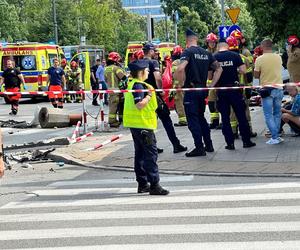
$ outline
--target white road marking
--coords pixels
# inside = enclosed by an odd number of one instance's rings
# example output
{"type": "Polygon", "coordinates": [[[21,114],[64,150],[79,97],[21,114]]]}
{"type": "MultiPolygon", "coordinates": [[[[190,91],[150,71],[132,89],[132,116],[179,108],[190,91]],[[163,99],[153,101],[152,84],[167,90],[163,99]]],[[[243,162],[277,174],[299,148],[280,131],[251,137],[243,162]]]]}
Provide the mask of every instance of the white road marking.
{"type": "Polygon", "coordinates": [[[142,236],[151,235],[161,235],[184,234],[203,234],[226,233],[241,233],[264,232],[278,232],[299,231],[300,234],[300,222],[295,222],[289,221],[287,222],[271,222],[233,223],[203,224],[177,224],[169,225],[129,226],[98,227],[72,228],[37,229],[35,230],[17,230],[1,231],[0,240],[4,241],[13,240],[47,239],[64,238],[97,237],[114,236],[127,236],[138,235],[142,236]]]}
{"type": "Polygon", "coordinates": [[[150,204],[158,204],[191,203],[214,202],[237,201],[244,201],[267,200],[295,200],[300,199],[300,193],[273,193],[251,194],[220,195],[208,195],[186,196],[174,196],[170,195],[166,196],[160,196],[138,195],[131,197],[110,198],[94,199],[72,200],[60,200],[38,201],[30,201],[12,202],[5,205],[0,208],[0,209],[27,208],[50,207],[68,207],[83,206],[116,205],[132,205],[141,204],[145,205],[150,204]]]}
{"type": "MultiPolygon", "coordinates": [[[[184,249],[191,250],[201,250],[199,249],[208,250],[270,250],[295,250],[299,249],[300,241],[252,241],[248,242],[218,242],[180,243],[146,244],[125,244],[105,245],[83,246],[67,246],[61,247],[39,248],[30,248],[33,250],[71,250],[128,250],[167,250],[165,249],[180,250],[184,249]]],[[[22,250],[20,249],[13,249],[16,250],[22,250]]]]}
{"type": "Polygon", "coordinates": [[[300,206],[280,206],[276,207],[238,207],[218,208],[196,209],[182,209],[160,210],[145,210],[123,211],[109,211],[77,212],[44,213],[24,214],[1,215],[0,219],[0,223],[18,222],[16,223],[25,222],[59,221],[93,220],[108,219],[119,219],[142,218],[161,218],[196,217],[230,216],[265,215],[296,214],[300,214],[300,206]]]}
{"type": "MultiPolygon", "coordinates": [[[[93,180],[89,180],[69,181],[61,181],[52,183],[48,186],[54,187],[69,186],[83,186],[87,185],[89,186],[94,185],[113,184],[119,184],[136,183],[135,179],[133,178],[128,178],[126,179],[109,179],[93,180]]],[[[181,182],[192,181],[194,177],[193,175],[183,176],[178,176],[163,176],[160,178],[161,182],[181,182]]]]}

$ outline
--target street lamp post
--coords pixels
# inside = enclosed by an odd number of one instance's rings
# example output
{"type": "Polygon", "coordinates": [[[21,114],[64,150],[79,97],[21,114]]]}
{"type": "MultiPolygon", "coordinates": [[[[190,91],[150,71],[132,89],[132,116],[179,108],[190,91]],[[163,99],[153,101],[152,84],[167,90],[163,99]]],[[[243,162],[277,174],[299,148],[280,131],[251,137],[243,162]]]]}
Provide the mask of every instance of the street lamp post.
{"type": "Polygon", "coordinates": [[[55,39],[55,43],[58,44],[58,26],[57,22],[56,7],[56,0],[52,0],[53,14],[54,31],[55,39]]]}
{"type": "Polygon", "coordinates": [[[225,23],[225,18],[224,14],[225,16],[224,11],[224,0],[221,0],[221,8],[222,22],[223,27],[225,23]]]}

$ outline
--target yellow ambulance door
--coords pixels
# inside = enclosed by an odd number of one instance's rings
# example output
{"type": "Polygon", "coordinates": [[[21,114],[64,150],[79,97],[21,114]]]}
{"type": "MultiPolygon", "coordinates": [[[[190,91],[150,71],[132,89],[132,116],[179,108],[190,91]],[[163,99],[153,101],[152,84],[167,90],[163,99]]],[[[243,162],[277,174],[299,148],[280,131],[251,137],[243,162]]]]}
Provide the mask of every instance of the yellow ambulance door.
{"type": "Polygon", "coordinates": [[[85,90],[90,90],[91,88],[91,81],[90,79],[91,75],[90,68],[90,64],[89,53],[87,52],[81,52],[77,54],[76,54],[72,57],[71,62],[74,61],[76,61],[82,71],[82,77],[83,85],[85,90]]]}

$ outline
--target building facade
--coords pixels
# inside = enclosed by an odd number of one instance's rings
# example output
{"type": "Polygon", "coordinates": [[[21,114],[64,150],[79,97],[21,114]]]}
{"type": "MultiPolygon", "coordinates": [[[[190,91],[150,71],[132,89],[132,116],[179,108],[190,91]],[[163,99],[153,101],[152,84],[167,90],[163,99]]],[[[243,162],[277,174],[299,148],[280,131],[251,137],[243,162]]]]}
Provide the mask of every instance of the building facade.
{"type": "Polygon", "coordinates": [[[151,14],[152,17],[156,19],[164,18],[166,16],[165,15],[162,8],[161,9],[161,4],[160,0],[122,0],[123,8],[129,11],[143,16],[148,16],[146,15],[151,14]]]}

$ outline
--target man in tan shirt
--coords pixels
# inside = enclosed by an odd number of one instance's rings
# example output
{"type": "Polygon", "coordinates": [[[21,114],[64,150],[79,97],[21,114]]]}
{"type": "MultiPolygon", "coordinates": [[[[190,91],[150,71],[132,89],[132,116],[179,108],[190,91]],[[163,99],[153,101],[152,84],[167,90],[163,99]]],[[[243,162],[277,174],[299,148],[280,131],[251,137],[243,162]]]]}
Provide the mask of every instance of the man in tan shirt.
{"type": "Polygon", "coordinates": [[[281,120],[281,105],[283,96],[282,83],[283,83],[281,74],[282,62],[281,57],[277,54],[273,53],[272,46],[272,39],[264,39],[261,44],[263,51],[263,55],[256,59],[254,73],[254,77],[260,79],[260,86],[273,85],[272,87],[263,87],[261,91],[263,111],[264,113],[266,124],[272,135],[272,138],[265,143],[272,145],[282,143],[283,139],[279,135],[280,126],[281,120]],[[275,85],[278,84],[278,86],[275,85]]]}

